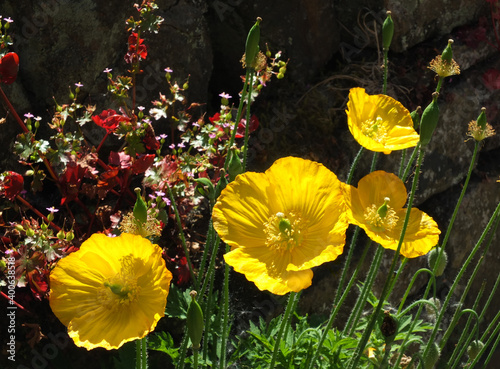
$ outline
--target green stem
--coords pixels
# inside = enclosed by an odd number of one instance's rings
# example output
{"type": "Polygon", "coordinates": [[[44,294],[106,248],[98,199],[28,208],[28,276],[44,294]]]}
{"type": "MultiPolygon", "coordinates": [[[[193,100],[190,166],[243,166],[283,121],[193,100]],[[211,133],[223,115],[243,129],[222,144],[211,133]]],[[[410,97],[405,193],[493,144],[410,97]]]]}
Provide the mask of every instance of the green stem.
{"type": "Polygon", "coordinates": [[[188,251],[184,234],[182,224],[173,193],[169,184],[167,185],[168,193],[171,202],[171,206],[174,212],[181,241],[182,246],[185,254],[188,267],[190,274],[191,280],[193,281],[194,289],[199,291],[199,282],[196,277],[194,273],[193,267],[190,258],[189,251],[188,251]]]}
{"type": "MultiPolygon", "coordinates": [[[[335,294],[334,301],[333,299],[335,305],[338,301],[338,298],[340,298],[340,292],[343,288],[344,280],[346,279],[349,267],[354,253],[356,242],[358,238],[361,228],[356,226],[353,236],[352,236],[346,261],[342,270],[342,274],[335,294]]],[[[366,249],[371,245],[367,245],[366,249]]],[[[358,263],[358,268],[360,267],[358,263]]]]}
{"type": "MultiPolygon", "coordinates": [[[[246,115],[245,133],[244,137],[243,158],[243,171],[247,170],[246,169],[249,135],[249,129],[251,117],[250,112],[252,94],[253,86],[253,78],[256,71],[252,68],[250,72],[249,79],[250,83],[249,84],[247,96],[246,115]]],[[[236,128],[239,123],[238,120],[235,124],[236,128]]]]}
{"type": "Polygon", "coordinates": [[[406,180],[409,174],[409,172],[415,159],[415,157],[420,150],[420,141],[416,146],[411,155],[404,172],[401,178],[403,182],[406,182],[406,180]]]}
{"type": "Polygon", "coordinates": [[[356,168],[364,150],[363,146],[362,148],[361,146],[357,154],[354,159],[349,171],[347,179],[346,184],[351,184],[352,182],[353,175],[356,168]]]}
{"type": "Polygon", "coordinates": [[[425,268],[422,268],[417,271],[413,276],[411,281],[406,290],[399,306],[397,314],[400,315],[405,302],[407,297],[410,292],[412,287],[415,282],[417,277],[422,273],[424,272],[429,273],[432,282],[432,286],[434,286],[434,296],[436,296],[436,285],[434,273],[430,270],[425,268]]]}
{"type": "Polygon", "coordinates": [[[147,369],[148,367],[147,360],[148,356],[147,351],[147,336],[146,336],[141,339],[142,357],[142,369],[147,369]]]}
{"type": "MultiPolygon", "coordinates": [[[[332,312],[328,321],[324,329],[321,337],[317,345],[316,344],[316,349],[307,368],[312,369],[314,365],[320,354],[323,344],[326,339],[336,317],[343,303],[351,289],[364,262],[366,256],[371,245],[367,243],[356,268],[350,279],[350,280],[343,293],[339,300],[335,299],[332,308],[332,312]]],[[[340,291],[340,289],[337,290],[340,291]]]]}
{"type": "Polygon", "coordinates": [[[198,368],[198,352],[199,350],[197,349],[193,349],[193,368],[196,369],[198,368]]]}
{"type": "Polygon", "coordinates": [[[384,64],[383,73],[383,94],[387,94],[387,90],[388,70],[388,50],[384,49],[383,54],[383,66],[384,64]]]}
{"type": "MultiPolygon", "coordinates": [[[[219,369],[226,369],[226,347],[227,339],[229,328],[229,265],[225,262],[224,269],[224,283],[223,287],[224,291],[223,298],[223,313],[222,320],[223,318],[222,328],[222,332],[220,344],[220,362],[219,369]]],[[[228,244],[226,245],[226,253],[230,252],[228,244]]]]}
{"type": "Polygon", "coordinates": [[[408,203],[407,209],[400,237],[396,251],[391,264],[387,272],[388,277],[385,283],[378,303],[370,319],[367,324],[367,326],[360,339],[357,346],[353,357],[348,364],[348,369],[354,369],[358,367],[358,363],[362,355],[366,345],[373,330],[379,314],[387,297],[391,284],[392,275],[395,269],[408,225],[412,206],[416,190],[424,154],[422,149],[420,150],[417,162],[417,166],[408,203]]]}
{"type": "MultiPolygon", "coordinates": [[[[472,260],[481,245],[482,244],[494,221],[497,217],[500,212],[500,202],[499,202],[485,229],[471,252],[466,260],[462,266],[449,291],[444,302],[440,313],[437,318],[434,328],[429,339],[429,342],[433,342],[439,330],[440,324],[444,316],[444,312],[446,311],[454,292],[454,291],[465,272],[466,269],[472,260]]],[[[427,348],[424,353],[424,358],[427,353],[427,348]]]]}
{"type": "MultiPolygon", "coordinates": [[[[352,311],[344,328],[343,334],[347,336],[351,336],[354,332],[356,328],[359,319],[365,306],[367,301],[367,297],[372,288],[376,276],[379,270],[383,254],[383,247],[379,245],[378,247],[364,283],[355,305],[352,311]]],[[[367,242],[371,245],[371,240],[367,242]]]]}
{"type": "Polygon", "coordinates": [[[295,301],[298,295],[297,293],[291,292],[289,297],[287,306],[284,314],[281,321],[280,326],[273,349],[273,353],[270,365],[269,364],[269,369],[273,369],[275,365],[278,353],[280,350],[280,345],[282,336],[286,326],[289,324],[290,316],[291,316],[292,308],[295,304],[295,301]]]}
{"type": "Polygon", "coordinates": [[[136,369],[142,369],[142,349],[141,340],[139,339],[135,341],[136,343],[136,369]]]}

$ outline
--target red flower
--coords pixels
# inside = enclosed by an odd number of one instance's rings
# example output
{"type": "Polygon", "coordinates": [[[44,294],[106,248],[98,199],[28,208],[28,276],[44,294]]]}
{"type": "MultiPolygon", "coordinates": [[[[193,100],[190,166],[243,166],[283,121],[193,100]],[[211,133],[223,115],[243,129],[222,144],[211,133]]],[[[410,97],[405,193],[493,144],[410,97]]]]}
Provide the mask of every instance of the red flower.
{"type": "Polygon", "coordinates": [[[8,199],[12,201],[23,189],[24,180],[23,176],[15,172],[9,171],[3,174],[5,174],[3,181],[0,184],[0,190],[3,195],[8,199]]]}
{"type": "Polygon", "coordinates": [[[103,128],[109,133],[111,133],[118,128],[120,122],[126,122],[130,121],[130,118],[123,115],[117,114],[115,110],[111,109],[104,110],[97,116],[93,116],[92,119],[94,123],[103,128]]]}
{"type": "MultiPolygon", "coordinates": [[[[238,138],[243,138],[245,134],[246,120],[247,119],[241,119],[239,124],[238,125],[237,131],[235,137],[238,138]]],[[[259,126],[259,122],[258,118],[254,115],[252,115],[250,119],[249,132],[250,133],[254,132],[259,126]]]]}
{"type": "Polygon", "coordinates": [[[136,33],[131,33],[128,40],[129,48],[127,53],[124,58],[126,62],[130,64],[138,58],[142,59],[146,59],[147,55],[147,47],[143,43],[144,39],[139,38],[139,42],[137,42],[137,38],[138,34],[136,33]]]}
{"type": "Polygon", "coordinates": [[[7,84],[12,84],[16,79],[18,73],[19,65],[19,58],[17,54],[13,52],[9,52],[0,59],[0,82],[7,84]]]}

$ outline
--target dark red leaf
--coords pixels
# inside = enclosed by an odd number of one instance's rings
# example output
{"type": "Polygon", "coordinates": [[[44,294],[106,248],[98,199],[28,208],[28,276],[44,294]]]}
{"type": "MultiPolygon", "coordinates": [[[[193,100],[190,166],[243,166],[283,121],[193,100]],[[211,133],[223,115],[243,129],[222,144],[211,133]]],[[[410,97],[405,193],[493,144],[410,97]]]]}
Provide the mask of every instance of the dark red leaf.
{"type": "Polygon", "coordinates": [[[155,156],[154,154],[146,154],[148,155],[143,155],[138,158],[137,158],[132,167],[132,170],[134,174],[138,174],[143,173],[153,164],[155,156]]]}
{"type": "Polygon", "coordinates": [[[0,189],[2,189],[3,195],[12,201],[23,189],[24,180],[23,176],[13,171],[6,172],[6,174],[2,183],[0,183],[0,189]]]}

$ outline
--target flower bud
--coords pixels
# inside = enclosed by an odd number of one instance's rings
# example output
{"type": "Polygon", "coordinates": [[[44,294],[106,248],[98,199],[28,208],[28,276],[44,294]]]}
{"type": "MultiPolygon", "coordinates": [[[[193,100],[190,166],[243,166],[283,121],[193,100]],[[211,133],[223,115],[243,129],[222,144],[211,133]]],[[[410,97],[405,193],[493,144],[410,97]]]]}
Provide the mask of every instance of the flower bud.
{"type": "Polygon", "coordinates": [[[65,232],[61,229],[56,235],[59,240],[65,240],[65,232]]]}
{"type": "Polygon", "coordinates": [[[247,68],[252,67],[255,59],[259,51],[260,33],[260,23],[262,20],[259,16],[256,21],[256,22],[250,30],[247,37],[245,49],[245,61],[247,68]]]}
{"type": "Polygon", "coordinates": [[[421,118],[420,129],[420,142],[422,147],[425,147],[429,143],[431,139],[438,122],[439,116],[439,107],[437,101],[439,94],[436,92],[434,92],[432,101],[426,108],[423,113],[421,118]]]}
{"type": "Polygon", "coordinates": [[[429,347],[426,355],[423,360],[424,360],[425,369],[426,368],[434,368],[435,365],[439,359],[440,355],[440,350],[437,344],[438,343],[432,342],[429,347]]]}
{"type": "Polygon", "coordinates": [[[484,343],[482,341],[478,340],[473,340],[467,348],[467,353],[470,359],[470,360],[474,360],[484,347],[484,343]]]}
{"type": "Polygon", "coordinates": [[[74,238],[74,234],[73,230],[71,230],[66,233],[66,241],[71,242],[74,238]]]}
{"type": "Polygon", "coordinates": [[[429,301],[429,302],[434,304],[437,309],[437,312],[434,308],[434,307],[428,304],[425,304],[425,306],[426,312],[429,317],[431,321],[435,321],[437,317],[436,315],[438,314],[441,308],[441,301],[438,299],[433,297],[427,300],[429,301]]]}
{"type": "Polygon", "coordinates": [[[232,181],[236,178],[237,175],[243,173],[243,166],[239,157],[237,153],[234,150],[230,152],[231,157],[229,161],[228,168],[229,180],[232,181]]]}
{"type": "Polygon", "coordinates": [[[140,194],[140,190],[141,189],[137,188],[134,190],[136,193],[137,197],[133,210],[133,214],[136,220],[141,224],[142,224],[146,223],[147,219],[147,206],[145,202],[140,194]]]}
{"type": "Polygon", "coordinates": [[[439,247],[434,247],[427,255],[427,259],[429,268],[434,271],[436,277],[441,276],[443,273],[446,267],[448,259],[447,256],[446,251],[445,253],[444,249],[441,256],[438,261],[438,258],[441,248],[439,247]]]}
{"type": "Polygon", "coordinates": [[[388,50],[391,44],[394,32],[394,24],[391,16],[391,12],[387,10],[387,17],[384,22],[382,28],[382,38],[383,48],[384,50],[388,50]]]}
{"type": "Polygon", "coordinates": [[[204,326],[203,312],[199,304],[196,300],[197,291],[190,291],[191,301],[187,313],[187,322],[188,334],[193,345],[193,349],[198,350],[200,347],[200,343],[202,338],[204,326]]]}

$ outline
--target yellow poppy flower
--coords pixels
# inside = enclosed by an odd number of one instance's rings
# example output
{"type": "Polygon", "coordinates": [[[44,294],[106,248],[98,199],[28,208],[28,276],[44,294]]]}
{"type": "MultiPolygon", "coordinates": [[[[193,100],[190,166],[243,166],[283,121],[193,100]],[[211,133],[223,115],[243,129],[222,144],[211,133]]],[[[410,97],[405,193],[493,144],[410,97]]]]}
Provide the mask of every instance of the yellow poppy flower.
{"type": "Polygon", "coordinates": [[[319,163],[293,157],[278,159],[265,173],[248,172],[240,175],[223,190],[213,210],[213,224],[221,239],[231,246],[231,251],[224,255],[225,261],[238,272],[242,273],[261,290],[267,290],[275,294],[282,295],[292,291],[297,292],[311,285],[313,274],[311,268],[335,259],[342,253],[345,242],[345,232],[348,225],[341,185],[335,174],[319,163]]]}
{"type": "Polygon", "coordinates": [[[389,96],[385,95],[368,95],[363,88],[353,88],[350,91],[346,110],[349,130],[358,143],[365,148],[377,152],[382,152],[385,154],[390,154],[392,150],[399,150],[416,146],[419,141],[419,136],[413,127],[413,122],[409,112],[401,103],[389,96]]]}
{"type": "Polygon", "coordinates": [[[50,307],[60,321],[67,326],[69,335],[77,346],[84,347],[89,350],[98,347],[108,349],[117,349],[125,343],[144,337],[155,328],[158,321],[164,314],[172,274],[166,269],[161,248],[141,236],[125,234],[113,238],[100,234],[94,234],[84,242],[79,250],[60,260],[50,274],[50,307]]]}
{"type": "MultiPolygon", "coordinates": [[[[362,178],[358,184],[358,188],[348,185],[343,186],[345,193],[348,212],[350,222],[359,226],[364,229],[369,238],[388,249],[396,250],[398,245],[407,209],[402,208],[406,204],[407,192],[403,183],[396,175],[382,171],[375,171],[362,178]]],[[[412,207],[403,243],[400,252],[405,257],[412,258],[427,254],[438,243],[440,231],[435,221],[425,213],[412,207]]]]}

